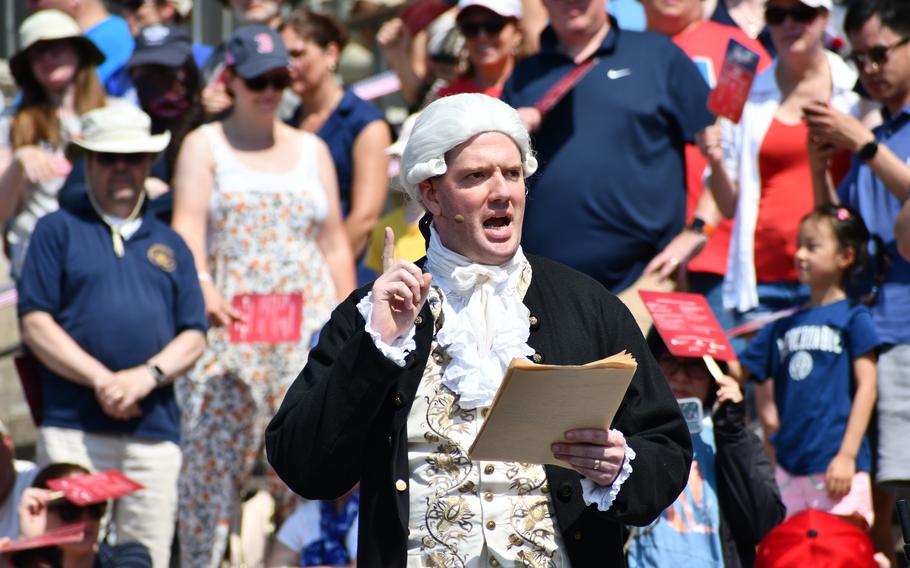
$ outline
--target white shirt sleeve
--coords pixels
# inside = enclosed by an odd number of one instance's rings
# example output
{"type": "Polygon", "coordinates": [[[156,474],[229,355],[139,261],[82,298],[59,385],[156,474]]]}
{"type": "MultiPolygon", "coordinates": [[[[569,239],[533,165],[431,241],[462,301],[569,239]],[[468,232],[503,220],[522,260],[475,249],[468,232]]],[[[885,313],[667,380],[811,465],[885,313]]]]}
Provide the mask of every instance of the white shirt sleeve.
{"type": "Polygon", "coordinates": [[[416,343],[415,339],[416,327],[412,324],[407,331],[390,345],[386,343],[382,340],[381,335],[373,330],[371,324],[373,304],[372,301],[372,291],[359,301],[356,308],[365,320],[365,330],[371,337],[375,345],[384,356],[400,367],[404,367],[406,358],[408,354],[416,349],[416,343]]]}
{"type": "MultiPolygon", "coordinates": [[[[581,482],[583,493],[583,499],[587,505],[595,504],[598,510],[603,511],[608,511],[619,492],[622,485],[632,472],[632,461],[636,456],[635,452],[628,443],[626,443],[624,460],[619,473],[610,486],[601,486],[586,478],[582,477],[581,482]]],[[[620,431],[613,430],[615,433],[620,431]]]]}

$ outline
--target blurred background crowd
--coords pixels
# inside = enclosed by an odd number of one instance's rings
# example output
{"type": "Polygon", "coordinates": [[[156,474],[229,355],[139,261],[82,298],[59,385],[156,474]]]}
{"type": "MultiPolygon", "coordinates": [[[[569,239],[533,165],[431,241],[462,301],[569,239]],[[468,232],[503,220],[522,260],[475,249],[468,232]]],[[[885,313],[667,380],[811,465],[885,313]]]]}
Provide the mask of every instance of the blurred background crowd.
{"type": "Polygon", "coordinates": [[[0,219],[8,276],[0,282],[1,416],[9,425],[0,454],[0,537],[30,536],[76,518],[94,523],[86,543],[60,546],[58,565],[249,566],[350,565],[356,556],[357,489],[330,503],[300,502],[264,464],[262,435],[336,303],[378,275],[384,227],[394,229],[396,257],[417,261],[426,249],[418,224],[425,212],[399,189],[398,162],[417,112],[438,97],[479,91],[516,107],[531,135],[541,168],[528,182],[522,248],[578,268],[624,299],[646,333],[651,326],[637,290],[677,290],[703,294],[743,359],[715,386],[703,364],[672,357],[651,332],[652,347],[678,397],[699,397],[711,426],[689,483],[699,483],[651,527],[630,530],[629,563],[638,566],[675,566],[681,550],[699,549],[694,566],[752,566],[759,541],[779,523],[807,508],[830,513],[851,523],[860,562],[899,566],[893,506],[910,479],[910,320],[910,210],[904,207],[910,186],[910,7],[899,0],[312,0],[5,0],[3,11],[5,64],[0,69],[0,219]],[[61,509],[49,498],[46,479],[116,468],[146,487],[101,509],[61,509]],[[707,105],[733,41],[755,53],[756,76],[739,122],[716,117],[707,105]],[[14,437],[23,455],[37,462],[13,459],[14,437]],[[841,356],[823,362],[814,351],[841,356]]]}

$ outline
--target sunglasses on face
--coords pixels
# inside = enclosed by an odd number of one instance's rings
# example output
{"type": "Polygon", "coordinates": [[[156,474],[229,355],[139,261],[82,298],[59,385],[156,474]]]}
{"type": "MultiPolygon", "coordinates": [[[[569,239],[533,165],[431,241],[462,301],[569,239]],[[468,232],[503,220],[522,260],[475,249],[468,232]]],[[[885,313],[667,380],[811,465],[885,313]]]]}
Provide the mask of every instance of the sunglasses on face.
{"type": "Polygon", "coordinates": [[[788,16],[796,23],[807,24],[815,20],[819,16],[820,9],[811,7],[801,3],[795,5],[790,8],[786,8],[779,6],[770,5],[766,7],[765,14],[766,23],[770,26],[777,26],[783,24],[788,16]]]}
{"type": "Polygon", "coordinates": [[[282,91],[290,85],[290,79],[288,75],[281,74],[283,75],[261,76],[248,79],[244,78],[243,81],[247,88],[252,91],[257,92],[263,91],[270,86],[277,91],[282,91]]]}
{"type": "Polygon", "coordinates": [[[478,37],[482,31],[488,36],[493,36],[497,35],[503,30],[507,23],[506,19],[496,18],[492,18],[484,20],[463,22],[459,24],[459,28],[462,34],[465,38],[473,38],[478,37]]]}
{"type": "Polygon", "coordinates": [[[106,503],[98,503],[84,507],[81,507],[67,501],[51,504],[49,509],[55,511],[65,523],[74,523],[83,519],[86,512],[95,520],[100,520],[104,515],[106,508],[106,503]]]}
{"type": "Polygon", "coordinates": [[[861,71],[865,68],[867,64],[872,64],[876,69],[888,62],[890,52],[894,49],[910,41],[910,36],[903,38],[892,44],[887,46],[878,45],[872,47],[865,52],[854,52],[846,58],[851,61],[856,65],[857,69],[861,71]]]}
{"type": "Polygon", "coordinates": [[[143,153],[117,153],[99,152],[94,154],[96,160],[100,165],[107,166],[111,166],[122,160],[130,165],[136,165],[142,162],[146,158],[147,154],[143,153]]]}
{"type": "Polygon", "coordinates": [[[658,358],[658,363],[667,376],[673,375],[682,370],[684,375],[691,379],[699,379],[706,378],[708,374],[707,368],[702,360],[693,358],[680,358],[670,355],[666,355],[658,358]]]}

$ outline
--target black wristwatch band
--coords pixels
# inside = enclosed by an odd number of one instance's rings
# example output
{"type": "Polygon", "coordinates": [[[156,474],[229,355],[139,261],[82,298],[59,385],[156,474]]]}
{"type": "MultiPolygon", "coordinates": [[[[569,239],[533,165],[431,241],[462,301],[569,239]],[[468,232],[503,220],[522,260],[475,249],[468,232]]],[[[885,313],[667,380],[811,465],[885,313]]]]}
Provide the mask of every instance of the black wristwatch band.
{"type": "Polygon", "coordinates": [[[879,143],[875,140],[874,140],[864,145],[857,153],[857,157],[863,162],[867,162],[873,158],[876,154],[878,150],[879,143]]]}
{"type": "Polygon", "coordinates": [[[694,217],[687,227],[687,229],[700,234],[705,234],[705,230],[706,222],[702,219],[698,217],[694,217]]]}

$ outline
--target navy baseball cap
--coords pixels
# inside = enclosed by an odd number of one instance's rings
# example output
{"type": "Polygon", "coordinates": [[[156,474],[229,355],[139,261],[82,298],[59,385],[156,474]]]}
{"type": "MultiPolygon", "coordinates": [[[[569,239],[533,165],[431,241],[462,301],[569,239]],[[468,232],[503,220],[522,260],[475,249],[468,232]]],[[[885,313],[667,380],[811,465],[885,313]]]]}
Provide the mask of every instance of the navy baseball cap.
{"type": "Polygon", "coordinates": [[[275,69],[280,69],[288,67],[289,63],[288,53],[280,37],[275,30],[263,25],[247,25],[237,29],[228,41],[225,63],[232,68],[241,78],[250,79],[264,74],[275,69]]]}
{"type": "Polygon", "coordinates": [[[127,68],[133,68],[137,66],[149,64],[160,65],[170,67],[181,67],[192,55],[192,41],[189,33],[183,28],[165,25],[151,25],[142,28],[135,40],[135,47],[132,55],[127,64],[127,68]]]}

